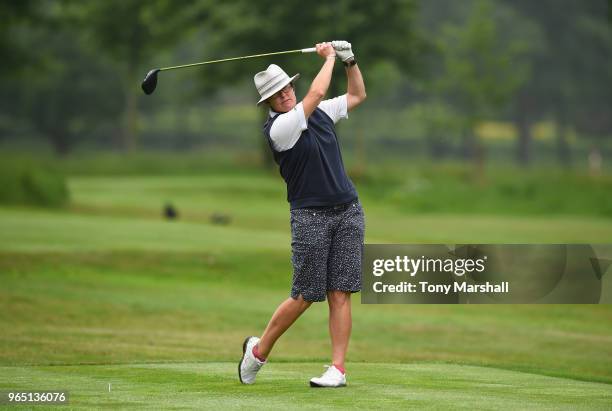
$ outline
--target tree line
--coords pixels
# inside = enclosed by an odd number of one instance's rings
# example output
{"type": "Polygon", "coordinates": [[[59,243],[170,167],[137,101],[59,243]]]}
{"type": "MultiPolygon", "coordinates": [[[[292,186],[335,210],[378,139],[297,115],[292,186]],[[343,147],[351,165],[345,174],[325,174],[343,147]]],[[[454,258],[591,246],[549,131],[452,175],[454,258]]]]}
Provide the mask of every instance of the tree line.
{"type": "MultiPolygon", "coordinates": [[[[461,155],[482,162],[485,147],[474,131],[477,124],[489,119],[513,122],[517,133],[515,152],[517,162],[526,165],[532,162],[533,126],[544,119],[555,123],[556,153],[562,164],[571,164],[570,132],[597,145],[612,136],[612,0],[462,0],[392,0],[374,3],[363,0],[341,0],[331,3],[313,3],[306,7],[298,0],[227,1],[114,0],[85,2],[73,0],[26,0],[0,2],[3,23],[0,27],[0,78],[1,96],[0,139],[8,140],[34,134],[48,140],[58,154],[66,154],[83,141],[107,141],[111,146],[131,151],[142,145],[142,118],[155,114],[156,107],[142,96],[138,86],[147,70],[169,60],[180,64],[201,56],[226,57],[306,47],[322,40],[347,39],[356,45],[356,56],[366,76],[371,106],[395,111],[410,106],[434,157],[445,153],[449,136],[460,141],[461,155]]],[[[233,83],[247,83],[263,63],[253,60],[234,64],[208,66],[205,72],[193,72],[193,80],[174,91],[173,100],[185,105],[203,95],[212,96],[233,83]]],[[[276,61],[289,71],[311,78],[318,68],[310,59],[280,58],[276,61]]],[[[335,82],[336,93],[342,85],[335,82]]]]}

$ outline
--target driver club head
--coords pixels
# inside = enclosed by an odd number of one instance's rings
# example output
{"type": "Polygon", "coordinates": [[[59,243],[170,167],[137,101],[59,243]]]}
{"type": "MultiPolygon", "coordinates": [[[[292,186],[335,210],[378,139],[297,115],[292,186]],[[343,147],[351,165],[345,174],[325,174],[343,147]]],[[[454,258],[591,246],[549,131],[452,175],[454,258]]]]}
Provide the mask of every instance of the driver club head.
{"type": "Polygon", "coordinates": [[[148,72],[143,81],[141,87],[145,94],[150,95],[155,90],[157,83],[157,76],[160,69],[153,69],[148,72]]]}

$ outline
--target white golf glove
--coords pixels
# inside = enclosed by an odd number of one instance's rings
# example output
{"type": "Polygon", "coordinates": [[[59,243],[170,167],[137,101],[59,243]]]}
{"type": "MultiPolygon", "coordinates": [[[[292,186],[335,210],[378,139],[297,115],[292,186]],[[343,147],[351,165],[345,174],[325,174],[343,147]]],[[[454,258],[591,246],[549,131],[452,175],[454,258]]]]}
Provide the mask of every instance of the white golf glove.
{"type": "Polygon", "coordinates": [[[354,55],[352,51],[351,45],[348,41],[337,40],[331,42],[336,52],[337,57],[343,61],[343,62],[348,63],[354,60],[354,55]]]}

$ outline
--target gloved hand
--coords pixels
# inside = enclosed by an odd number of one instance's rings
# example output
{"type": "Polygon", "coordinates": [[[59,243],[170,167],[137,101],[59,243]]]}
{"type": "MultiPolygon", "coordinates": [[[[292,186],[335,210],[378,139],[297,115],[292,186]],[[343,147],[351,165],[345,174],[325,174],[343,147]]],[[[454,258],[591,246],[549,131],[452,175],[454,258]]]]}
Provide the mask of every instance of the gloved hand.
{"type": "Polygon", "coordinates": [[[337,57],[341,59],[343,62],[348,63],[354,60],[354,55],[352,51],[351,45],[348,41],[337,40],[336,41],[332,41],[332,45],[336,51],[337,57]]]}

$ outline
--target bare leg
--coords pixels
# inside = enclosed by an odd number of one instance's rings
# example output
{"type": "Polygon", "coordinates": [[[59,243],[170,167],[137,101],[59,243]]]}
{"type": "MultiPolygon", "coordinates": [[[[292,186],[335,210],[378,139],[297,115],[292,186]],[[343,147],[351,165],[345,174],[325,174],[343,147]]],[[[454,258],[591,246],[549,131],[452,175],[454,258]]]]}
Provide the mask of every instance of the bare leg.
{"type": "Polygon", "coordinates": [[[345,358],[348,347],[352,326],[350,292],[336,291],[330,291],[327,293],[329,309],[329,328],[332,345],[332,364],[344,367],[345,358]]]}
{"type": "Polygon", "coordinates": [[[260,355],[267,358],[277,340],[312,303],[304,300],[301,294],[297,299],[289,298],[280,304],[272,316],[258,344],[257,349],[260,355]]]}

